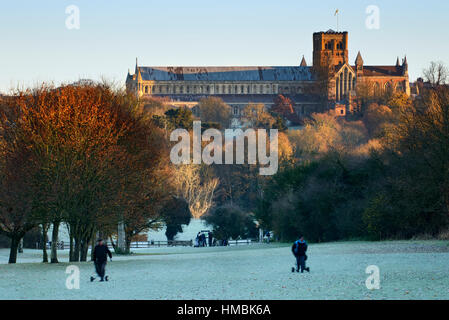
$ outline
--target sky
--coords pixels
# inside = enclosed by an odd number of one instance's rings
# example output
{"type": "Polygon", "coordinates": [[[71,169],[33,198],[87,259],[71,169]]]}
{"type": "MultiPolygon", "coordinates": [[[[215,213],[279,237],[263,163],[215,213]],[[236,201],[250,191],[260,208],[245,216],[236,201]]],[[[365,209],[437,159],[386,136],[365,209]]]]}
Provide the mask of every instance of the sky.
{"type": "Polygon", "coordinates": [[[208,0],[140,0],[117,1],[107,0],[18,0],[12,1],[0,0],[0,92],[6,93],[15,88],[35,86],[42,82],[67,83],[87,78],[95,80],[106,79],[123,86],[129,68],[133,73],[137,56],[140,65],[153,66],[290,66],[299,65],[303,55],[310,66],[312,61],[312,33],[337,28],[337,19],[334,13],[339,8],[339,31],[349,31],[349,59],[352,64],[360,50],[366,65],[394,65],[397,57],[407,57],[411,82],[417,79],[431,61],[442,61],[449,66],[449,18],[449,1],[435,0],[383,0],[333,0],[308,1],[298,0],[228,0],[224,1],[208,0]],[[378,7],[379,27],[375,28],[365,22],[374,18],[373,11],[366,12],[369,6],[378,7]],[[73,11],[66,12],[66,8],[73,5],[79,9],[79,29],[69,27],[74,26],[73,11]]]}

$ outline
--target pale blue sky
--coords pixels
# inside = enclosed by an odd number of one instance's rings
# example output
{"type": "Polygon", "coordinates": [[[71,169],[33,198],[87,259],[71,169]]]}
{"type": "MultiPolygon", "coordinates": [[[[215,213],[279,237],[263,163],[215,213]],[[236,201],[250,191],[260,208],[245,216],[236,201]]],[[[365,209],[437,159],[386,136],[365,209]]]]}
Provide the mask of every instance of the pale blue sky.
{"type": "Polygon", "coordinates": [[[362,0],[316,1],[288,0],[236,0],[218,1],[192,0],[188,1],[174,0],[109,1],[103,0],[28,0],[2,1],[0,3],[0,91],[5,92],[18,85],[29,86],[44,81],[52,81],[56,83],[74,81],[80,78],[90,78],[96,80],[103,77],[123,84],[128,68],[134,71],[135,57],[139,57],[139,64],[156,66],[171,65],[224,65],[298,65],[303,54],[310,65],[312,61],[312,32],[336,29],[335,8],[340,9],[340,30],[349,31],[349,55],[352,63],[360,49],[366,64],[394,64],[397,56],[403,57],[407,53],[411,80],[415,80],[431,60],[440,60],[449,65],[449,2],[440,0],[402,0],[366,1],[362,0]],[[66,7],[73,4],[80,8],[80,30],[68,30],[65,25],[66,7]],[[377,5],[380,10],[380,30],[370,30],[365,27],[366,11],[368,5],[377,5]]]}

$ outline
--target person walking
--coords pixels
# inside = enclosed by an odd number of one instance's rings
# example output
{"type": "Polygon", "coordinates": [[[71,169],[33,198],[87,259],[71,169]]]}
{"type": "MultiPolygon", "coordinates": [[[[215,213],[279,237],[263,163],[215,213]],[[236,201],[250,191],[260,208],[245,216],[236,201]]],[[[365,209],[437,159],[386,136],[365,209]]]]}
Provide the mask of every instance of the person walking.
{"type": "MultiPolygon", "coordinates": [[[[301,271],[301,273],[303,273],[305,269],[308,272],[310,272],[310,268],[306,266],[307,255],[306,254],[308,246],[306,241],[305,241],[303,236],[301,235],[299,239],[300,240],[295,241],[292,246],[292,252],[296,259],[296,273],[297,272],[301,271]]],[[[292,269],[292,273],[293,271],[294,273],[295,269],[293,266],[292,269]]]]}
{"type": "MultiPolygon", "coordinates": [[[[107,257],[108,255],[110,259],[112,262],[112,255],[109,249],[108,248],[107,244],[103,243],[103,239],[98,239],[97,244],[93,250],[93,259],[95,267],[96,272],[100,278],[100,281],[104,281],[104,280],[108,281],[108,276],[105,277],[105,269],[107,261],[107,257]]],[[[95,278],[91,276],[91,283],[95,278]]]]}

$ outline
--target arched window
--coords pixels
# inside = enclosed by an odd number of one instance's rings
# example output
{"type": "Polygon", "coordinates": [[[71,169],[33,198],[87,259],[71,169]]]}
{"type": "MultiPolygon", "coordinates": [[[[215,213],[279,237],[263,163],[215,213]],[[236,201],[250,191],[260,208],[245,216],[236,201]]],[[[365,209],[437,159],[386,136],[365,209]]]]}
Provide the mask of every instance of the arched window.
{"type": "Polygon", "coordinates": [[[393,89],[393,87],[391,83],[392,82],[387,82],[384,87],[385,92],[388,93],[392,93],[393,89]]]}
{"type": "Polygon", "coordinates": [[[376,95],[380,95],[381,93],[381,89],[380,84],[376,82],[374,85],[374,94],[376,95]]]}
{"type": "Polygon", "coordinates": [[[148,86],[145,86],[145,93],[148,93],[148,86]]]}
{"type": "Polygon", "coordinates": [[[345,96],[348,92],[348,70],[349,69],[345,68],[344,73],[344,90],[345,96]]]}

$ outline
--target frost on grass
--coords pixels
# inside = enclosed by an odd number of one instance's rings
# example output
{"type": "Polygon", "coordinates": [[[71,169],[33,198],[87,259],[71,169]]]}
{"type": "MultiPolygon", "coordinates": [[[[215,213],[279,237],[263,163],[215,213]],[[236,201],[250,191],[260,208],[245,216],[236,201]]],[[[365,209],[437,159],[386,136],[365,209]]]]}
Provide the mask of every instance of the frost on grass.
{"type": "MultiPolygon", "coordinates": [[[[94,272],[92,263],[76,263],[81,269],[81,282],[79,290],[69,290],[65,287],[67,262],[56,265],[39,263],[41,252],[27,249],[19,258],[17,265],[7,265],[8,250],[0,249],[0,299],[363,299],[449,299],[449,248],[447,242],[429,241],[396,241],[392,242],[348,242],[310,245],[308,265],[312,268],[310,274],[290,273],[294,260],[289,246],[275,245],[256,245],[226,248],[160,248],[135,250],[136,254],[129,256],[114,256],[112,262],[108,263],[107,270],[111,278],[110,282],[89,282],[89,277],[94,272]],[[380,270],[380,290],[368,290],[364,283],[369,275],[364,272],[368,265],[377,265],[380,270]]],[[[61,260],[67,261],[67,252],[60,252],[61,260]]]]}

